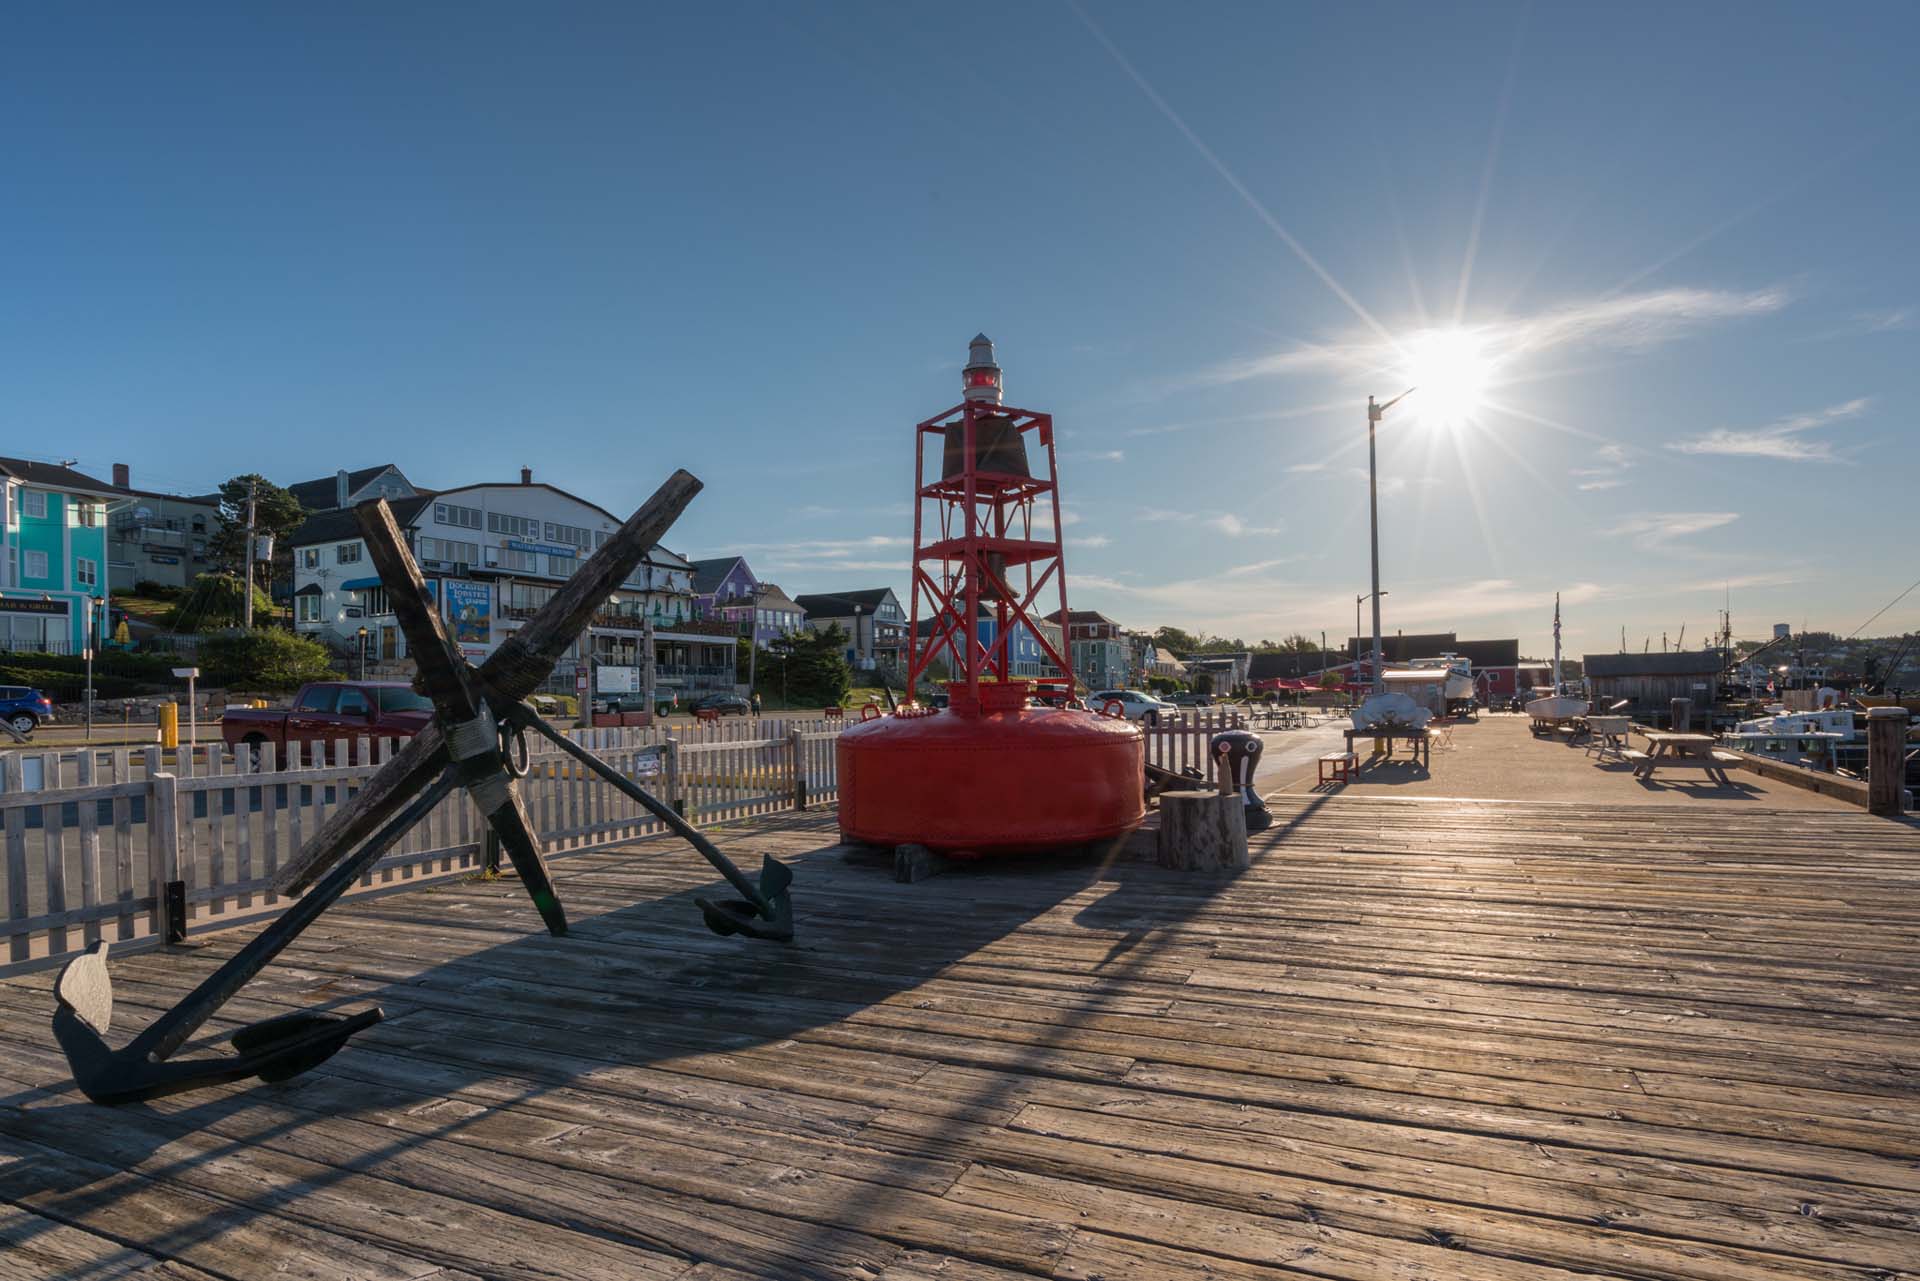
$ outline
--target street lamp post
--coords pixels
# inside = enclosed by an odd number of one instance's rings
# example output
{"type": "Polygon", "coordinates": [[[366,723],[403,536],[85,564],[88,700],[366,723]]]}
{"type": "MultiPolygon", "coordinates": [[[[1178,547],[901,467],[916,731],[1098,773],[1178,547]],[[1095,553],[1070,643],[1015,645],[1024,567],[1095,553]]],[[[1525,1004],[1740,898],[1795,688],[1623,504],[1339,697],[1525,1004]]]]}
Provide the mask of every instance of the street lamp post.
{"type": "MultiPolygon", "coordinates": [[[[1361,606],[1370,599],[1390,593],[1383,591],[1374,594],[1364,595],[1356,595],[1356,621],[1354,633],[1356,638],[1363,637],[1361,618],[1361,606]]],[[[1379,656],[1380,641],[1379,643],[1378,608],[1376,604],[1376,617],[1374,653],[1369,663],[1377,663],[1379,656]]]]}
{"type": "Polygon", "coordinates": [[[366,655],[369,632],[368,627],[362,626],[357,629],[358,679],[365,682],[366,655]]]}
{"type": "Polygon", "coordinates": [[[1411,389],[1383,405],[1378,403],[1373,396],[1369,397],[1367,409],[1368,439],[1368,475],[1369,483],[1372,613],[1372,662],[1371,687],[1374,694],[1384,690],[1381,630],[1379,550],[1376,451],[1375,442],[1377,425],[1384,417],[1387,410],[1411,393],[1411,389]]]}

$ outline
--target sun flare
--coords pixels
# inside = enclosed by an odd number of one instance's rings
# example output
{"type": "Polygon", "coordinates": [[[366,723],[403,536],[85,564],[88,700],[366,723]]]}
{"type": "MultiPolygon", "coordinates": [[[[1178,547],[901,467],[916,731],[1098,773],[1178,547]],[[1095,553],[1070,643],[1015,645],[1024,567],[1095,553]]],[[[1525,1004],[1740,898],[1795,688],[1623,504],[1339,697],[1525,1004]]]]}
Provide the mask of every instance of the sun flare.
{"type": "Polygon", "coordinates": [[[1485,406],[1485,397],[1493,382],[1494,366],[1479,338],[1469,330],[1455,328],[1422,331],[1407,344],[1406,380],[1415,390],[1407,405],[1423,422],[1442,427],[1453,427],[1474,419],[1485,406]]]}

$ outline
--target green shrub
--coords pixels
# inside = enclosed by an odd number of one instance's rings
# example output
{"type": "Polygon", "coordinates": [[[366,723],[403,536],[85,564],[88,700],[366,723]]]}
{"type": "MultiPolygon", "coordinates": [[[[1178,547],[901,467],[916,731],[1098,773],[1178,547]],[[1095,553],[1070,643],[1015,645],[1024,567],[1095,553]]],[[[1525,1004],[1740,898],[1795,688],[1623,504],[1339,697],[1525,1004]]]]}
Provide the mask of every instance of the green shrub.
{"type": "MultiPolygon", "coordinates": [[[[166,625],[176,631],[207,631],[240,626],[244,618],[245,584],[237,574],[203,573],[196,576],[191,587],[165,617],[166,625]]],[[[255,618],[272,617],[274,607],[268,594],[256,585],[253,591],[255,618]]]]}
{"type": "Polygon", "coordinates": [[[279,629],[257,628],[252,631],[234,631],[207,637],[200,646],[201,682],[210,686],[278,691],[292,690],[310,681],[326,680],[333,676],[326,648],[312,639],[279,629]]]}

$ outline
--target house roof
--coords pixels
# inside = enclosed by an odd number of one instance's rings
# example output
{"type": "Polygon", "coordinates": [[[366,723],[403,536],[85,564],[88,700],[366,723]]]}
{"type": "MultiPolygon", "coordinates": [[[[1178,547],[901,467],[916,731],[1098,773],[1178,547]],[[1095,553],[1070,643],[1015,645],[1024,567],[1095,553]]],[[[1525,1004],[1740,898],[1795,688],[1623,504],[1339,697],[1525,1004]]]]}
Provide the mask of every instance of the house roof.
{"type": "Polygon", "coordinates": [[[1249,681],[1299,677],[1317,673],[1337,655],[1330,653],[1323,660],[1322,651],[1307,652],[1287,651],[1256,652],[1252,655],[1247,672],[1249,681]]]}
{"type": "Polygon", "coordinates": [[[1584,655],[1582,661],[1584,673],[1589,677],[1679,676],[1717,675],[1727,663],[1721,650],[1631,654],[1614,653],[1584,655]]]}
{"type": "Polygon", "coordinates": [[[708,595],[713,593],[732,571],[734,566],[743,562],[743,558],[738,556],[699,559],[691,562],[694,571],[692,591],[698,595],[708,595]]]}
{"type": "MultiPolygon", "coordinates": [[[[308,511],[324,511],[336,509],[337,491],[337,474],[300,482],[286,488],[308,511]]],[[[354,493],[388,470],[398,471],[397,465],[389,463],[348,472],[348,493],[354,493]]]]}
{"type": "MultiPolygon", "coordinates": [[[[1448,651],[1457,652],[1456,633],[1442,633],[1404,635],[1382,634],[1382,649],[1386,661],[1403,661],[1413,658],[1433,657],[1448,651]]],[[[1349,657],[1360,658],[1370,657],[1373,639],[1369,636],[1348,638],[1346,653],[1349,657]]]]}
{"type": "MultiPolygon", "coordinates": [[[[1097,611],[1089,610],[1067,610],[1067,625],[1105,625],[1115,627],[1119,626],[1114,620],[1097,611]]],[[[1045,619],[1057,625],[1061,623],[1061,611],[1056,610],[1045,619]]]]}
{"type": "MultiPolygon", "coordinates": [[[[361,533],[354,509],[336,509],[314,513],[285,540],[290,548],[318,543],[346,541],[360,537],[361,533]]],[[[389,505],[396,521],[403,528],[407,527],[437,495],[426,493],[391,501],[389,505]]]]}
{"type": "Polygon", "coordinates": [[[851,616],[857,604],[862,613],[871,614],[893,594],[890,588],[880,588],[830,593],[804,594],[795,598],[796,603],[811,617],[836,617],[851,616]]]}
{"type": "Polygon", "coordinates": [[[800,610],[798,602],[794,600],[775,583],[763,583],[755,594],[754,599],[757,608],[787,609],[800,610]]]}
{"type": "Polygon", "coordinates": [[[77,492],[103,497],[115,497],[119,493],[110,484],[62,465],[44,463],[0,456],[0,471],[18,481],[39,487],[77,492]]]}

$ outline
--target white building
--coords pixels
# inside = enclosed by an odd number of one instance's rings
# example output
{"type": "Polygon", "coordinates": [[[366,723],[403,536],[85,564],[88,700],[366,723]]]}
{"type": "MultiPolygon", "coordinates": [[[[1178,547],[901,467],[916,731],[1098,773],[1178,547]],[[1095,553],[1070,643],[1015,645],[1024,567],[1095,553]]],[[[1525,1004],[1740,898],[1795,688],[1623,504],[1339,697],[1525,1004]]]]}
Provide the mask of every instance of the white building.
{"type": "MultiPolygon", "coordinates": [[[[476,485],[400,498],[390,505],[435,596],[449,636],[471,661],[480,662],[537,611],[582,562],[620,527],[621,520],[605,509],[532,478],[524,468],[521,483],[476,485]]],[[[639,666],[644,618],[653,621],[658,688],[663,692],[732,689],[735,681],[733,628],[724,623],[693,619],[692,565],[676,554],[657,546],[596,618],[589,631],[595,664],[624,668],[639,666]]],[[[295,626],[349,657],[362,650],[374,665],[405,660],[406,646],[350,509],[318,512],[288,539],[293,558],[295,626]]],[[[578,643],[557,668],[552,688],[572,693],[582,654],[578,643]]]]}

